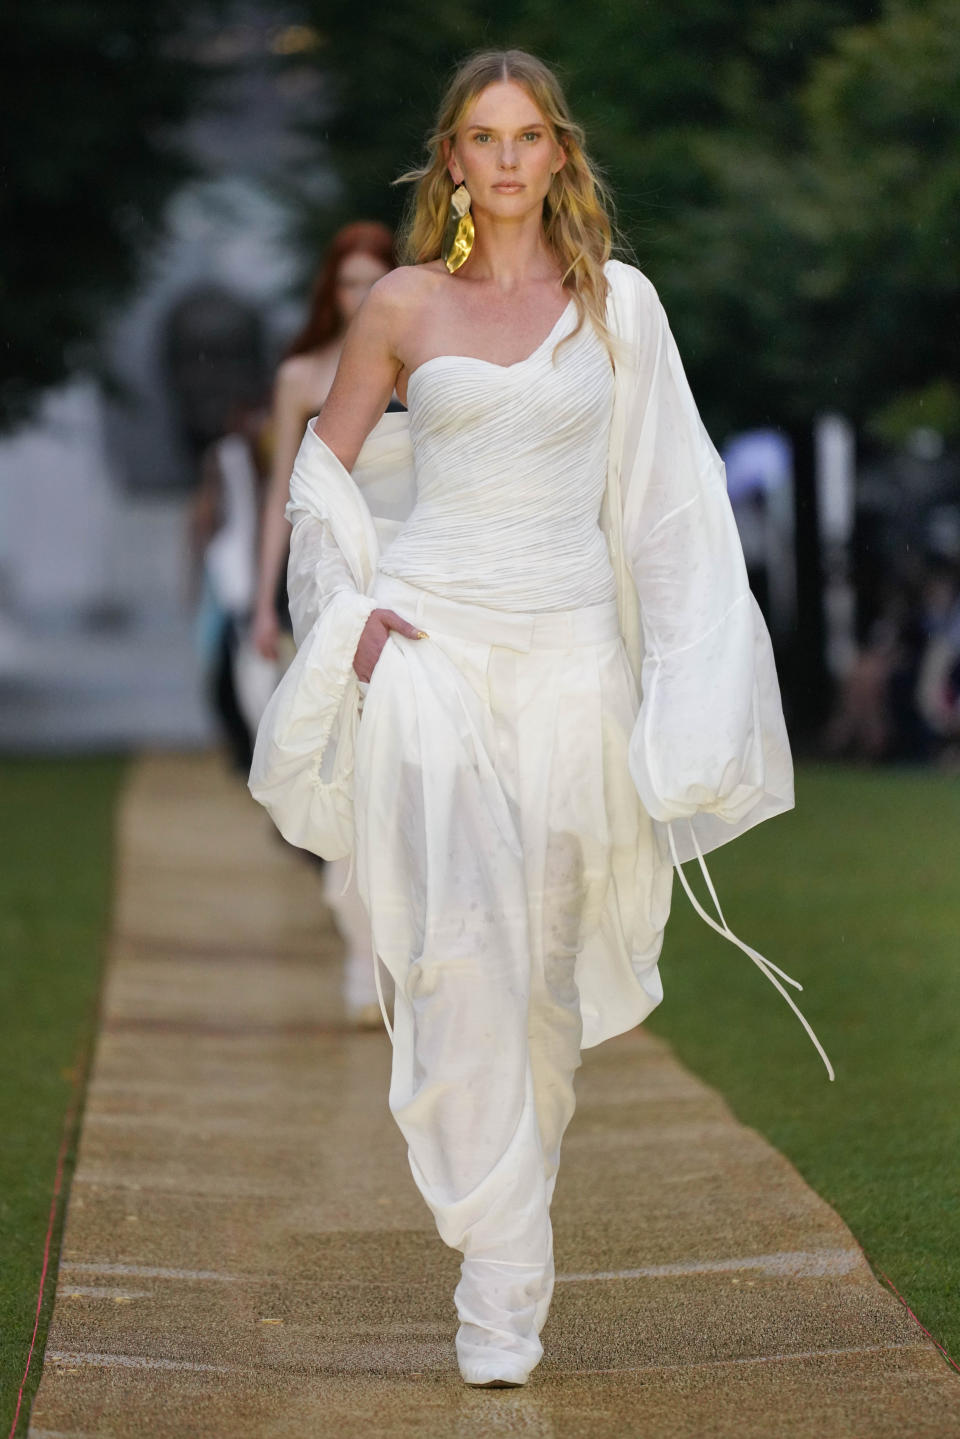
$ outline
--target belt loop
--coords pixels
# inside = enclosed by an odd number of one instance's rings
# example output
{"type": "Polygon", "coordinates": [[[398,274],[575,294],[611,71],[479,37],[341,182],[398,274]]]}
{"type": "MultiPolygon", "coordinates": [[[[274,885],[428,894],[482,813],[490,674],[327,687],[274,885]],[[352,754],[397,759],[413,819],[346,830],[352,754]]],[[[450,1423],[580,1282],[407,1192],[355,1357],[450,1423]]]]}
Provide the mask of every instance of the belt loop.
{"type": "Polygon", "coordinates": [[[538,616],[534,614],[528,617],[526,628],[525,643],[525,652],[529,653],[534,649],[536,642],[538,623],[538,616]]]}

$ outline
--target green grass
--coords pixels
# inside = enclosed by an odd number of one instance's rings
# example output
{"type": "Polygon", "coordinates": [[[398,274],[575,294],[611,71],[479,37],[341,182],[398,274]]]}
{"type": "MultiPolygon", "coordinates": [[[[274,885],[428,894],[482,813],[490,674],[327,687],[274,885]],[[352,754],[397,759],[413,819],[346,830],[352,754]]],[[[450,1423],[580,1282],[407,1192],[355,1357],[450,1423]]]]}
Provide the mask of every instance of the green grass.
{"type": "MultiPolygon", "coordinates": [[[[8,1434],[31,1338],[58,1152],[71,1099],[82,1082],[92,1039],[110,901],[113,811],[123,765],[115,759],[0,760],[0,1129],[4,1138],[0,1150],[0,1433],[8,1434]]],[[[29,1399],[37,1383],[56,1270],[58,1232],[54,1237],[44,1313],[17,1433],[25,1433],[29,1399]]]]}
{"type": "MultiPolygon", "coordinates": [[[[724,1093],[741,1119],[763,1131],[846,1220],[874,1263],[887,1274],[937,1339],[960,1359],[960,1188],[957,1159],[960,1143],[960,781],[929,773],[857,771],[807,767],[798,776],[798,812],[760,827],[709,860],[733,929],[806,985],[801,1004],[835,1063],[838,1078],[832,1086],[798,1022],[748,959],[702,926],[677,885],[663,964],[667,1000],[649,1023],[670,1039],[683,1060],[724,1093]]],[[[31,1333],[58,1148],[78,1063],[88,1058],[108,913],[113,810],[123,766],[115,760],[0,762],[0,1236],[0,1434],[8,1430],[31,1333]]],[[[45,1317],[31,1381],[38,1378],[45,1317]]]]}
{"type": "Polygon", "coordinates": [[[728,921],[735,932],[805,985],[797,1000],[834,1062],[838,1078],[830,1085],[820,1060],[791,1011],[746,956],[712,933],[694,915],[678,883],[662,966],[666,999],[649,1023],[670,1041],[683,1061],[723,1093],[740,1119],[764,1133],[847,1222],[876,1269],[883,1270],[946,1351],[960,1361],[960,781],[939,774],[914,771],[861,771],[809,766],[798,775],[797,811],[754,830],[708,859],[728,921]]]}

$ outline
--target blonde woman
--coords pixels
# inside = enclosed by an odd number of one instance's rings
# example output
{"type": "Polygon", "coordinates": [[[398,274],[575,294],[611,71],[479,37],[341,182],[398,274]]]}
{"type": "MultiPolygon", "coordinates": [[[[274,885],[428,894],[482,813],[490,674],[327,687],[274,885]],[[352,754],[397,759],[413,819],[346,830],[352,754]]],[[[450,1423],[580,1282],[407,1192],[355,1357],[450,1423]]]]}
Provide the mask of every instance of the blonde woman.
{"type": "MultiPolygon", "coordinates": [[[[376,284],[351,330],[324,413],[305,437],[292,480],[292,597],[301,649],[260,730],[250,786],[289,837],[327,853],[346,853],[355,839],[360,887],[371,916],[376,951],[396,981],[390,1107],[408,1143],[411,1169],[444,1240],[463,1252],[455,1353],[470,1385],[522,1385],[537,1363],[554,1280],[550,1206],[582,1048],[637,1025],[662,998],[658,961],[675,865],[792,806],[792,769],[768,638],[749,590],[718,456],[701,424],[654,286],[636,269],[610,259],[610,226],[601,188],[553,73],[534,56],[512,50],[471,56],[447,89],[416,190],[404,265],[376,284]],[[395,386],[410,414],[380,417],[395,386]]],[[[742,945],[783,994],[774,967],[742,945]]]]}

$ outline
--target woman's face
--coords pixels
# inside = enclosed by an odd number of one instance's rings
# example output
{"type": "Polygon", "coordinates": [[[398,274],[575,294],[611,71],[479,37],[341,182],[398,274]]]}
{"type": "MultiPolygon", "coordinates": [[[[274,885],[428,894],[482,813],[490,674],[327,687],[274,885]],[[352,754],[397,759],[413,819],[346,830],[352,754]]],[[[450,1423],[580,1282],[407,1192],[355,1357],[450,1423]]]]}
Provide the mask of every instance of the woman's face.
{"type": "Polygon", "coordinates": [[[337,306],[345,326],[349,324],[374,284],[388,272],[389,267],[379,259],[367,253],[356,251],[344,257],[338,269],[336,281],[336,294],[337,306]]]}
{"type": "Polygon", "coordinates": [[[448,168],[455,184],[466,183],[474,213],[485,212],[498,219],[520,219],[533,210],[539,212],[554,174],[563,166],[566,157],[550,126],[526,90],[513,80],[491,84],[479,94],[468,109],[452,143],[448,147],[448,168]]]}

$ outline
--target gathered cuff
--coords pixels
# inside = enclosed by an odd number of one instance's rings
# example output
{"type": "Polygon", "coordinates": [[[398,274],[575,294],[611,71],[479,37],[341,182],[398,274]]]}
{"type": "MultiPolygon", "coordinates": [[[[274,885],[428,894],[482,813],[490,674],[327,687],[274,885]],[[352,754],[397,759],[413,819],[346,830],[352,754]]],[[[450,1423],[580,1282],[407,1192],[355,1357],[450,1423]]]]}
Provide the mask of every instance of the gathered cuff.
{"type": "Polygon", "coordinates": [[[268,704],[258,730],[249,782],[251,793],[267,809],[282,834],[291,843],[331,860],[349,854],[353,838],[352,787],[359,690],[353,664],[359,638],[375,603],[371,597],[346,589],[336,592],[310,630],[268,704]]]}

